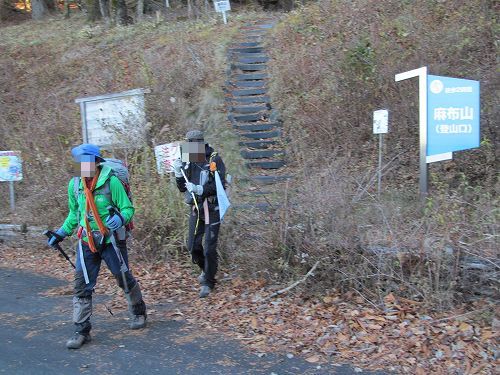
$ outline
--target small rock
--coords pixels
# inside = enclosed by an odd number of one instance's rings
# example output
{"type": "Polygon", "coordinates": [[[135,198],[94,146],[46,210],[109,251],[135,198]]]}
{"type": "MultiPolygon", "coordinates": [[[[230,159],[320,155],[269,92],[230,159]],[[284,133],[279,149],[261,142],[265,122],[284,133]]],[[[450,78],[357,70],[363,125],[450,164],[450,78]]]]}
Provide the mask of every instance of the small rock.
{"type": "Polygon", "coordinates": [[[361,368],[357,367],[355,367],[354,370],[355,372],[359,373],[363,371],[361,368]]]}
{"type": "Polygon", "coordinates": [[[264,357],[266,354],[267,353],[256,353],[256,355],[260,358],[264,357]]]}
{"type": "Polygon", "coordinates": [[[295,357],[294,356],[292,353],[288,353],[286,354],[287,358],[291,359],[295,357]]]}
{"type": "Polygon", "coordinates": [[[125,345],[119,345],[119,348],[125,348],[125,345]]]}

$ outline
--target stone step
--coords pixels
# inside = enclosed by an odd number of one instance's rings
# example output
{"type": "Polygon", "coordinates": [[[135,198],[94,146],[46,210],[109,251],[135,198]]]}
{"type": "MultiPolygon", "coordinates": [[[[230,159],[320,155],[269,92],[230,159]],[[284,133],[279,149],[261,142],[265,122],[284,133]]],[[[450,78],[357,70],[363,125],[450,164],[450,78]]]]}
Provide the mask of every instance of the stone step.
{"type": "Polygon", "coordinates": [[[254,81],[242,81],[226,82],[227,86],[232,86],[238,88],[261,87],[265,85],[267,81],[261,80],[258,80],[254,81]]]}
{"type": "Polygon", "coordinates": [[[258,36],[264,35],[269,31],[266,29],[251,27],[246,27],[248,28],[243,27],[242,28],[239,33],[246,36],[249,35],[260,35],[258,36]]]}
{"type": "Polygon", "coordinates": [[[262,140],[258,141],[240,141],[239,144],[240,146],[252,149],[266,149],[270,146],[278,144],[278,141],[274,140],[262,140]]]}
{"type": "Polygon", "coordinates": [[[268,57],[267,53],[235,53],[231,55],[238,58],[246,57],[249,58],[268,57]]]}
{"type": "Polygon", "coordinates": [[[261,95],[266,94],[267,90],[265,89],[260,88],[258,89],[240,89],[232,90],[231,94],[235,97],[248,96],[261,95]]]}
{"type": "Polygon", "coordinates": [[[250,181],[254,182],[259,184],[266,185],[272,184],[289,180],[293,177],[289,175],[278,176],[260,175],[256,175],[258,176],[252,176],[250,177],[250,181]]]}
{"type": "Polygon", "coordinates": [[[253,41],[251,42],[240,42],[232,44],[230,48],[239,48],[258,47],[262,47],[260,42],[253,41]]]}
{"type": "Polygon", "coordinates": [[[239,192],[238,195],[241,196],[247,196],[251,197],[260,196],[270,195],[274,193],[271,191],[252,190],[249,190],[245,192],[239,192]]]}
{"type": "Polygon", "coordinates": [[[274,130],[266,131],[262,131],[258,132],[256,131],[245,133],[240,133],[240,137],[245,138],[257,140],[264,139],[269,139],[276,138],[281,136],[281,132],[279,128],[274,130]]]}
{"type": "Polygon", "coordinates": [[[229,109],[230,112],[240,114],[244,114],[260,112],[266,110],[270,109],[268,105],[252,105],[248,106],[231,106],[229,109]]]}
{"type": "Polygon", "coordinates": [[[285,153],[284,152],[283,150],[241,150],[240,152],[241,156],[245,159],[263,159],[272,158],[276,156],[281,156],[285,153]]]}
{"type": "Polygon", "coordinates": [[[267,32],[266,30],[245,30],[238,35],[247,39],[254,38],[258,37],[262,39],[266,36],[267,32]]]}
{"type": "Polygon", "coordinates": [[[276,25],[276,21],[274,20],[267,20],[269,21],[265,21],[262,23],[246,24],[241,28],[243,29],[250,28],[265,29],[269,29],[275,26],[276,25]]]}
{"type": "Polygon", "coordinates": [[[268,131],[272,130],[276,128],[275,123],[257,123],[255,124],[249,124],[233,125],[233,128],[237,130],[249,132],[253,132],[268,131]]]}
{"type": "Polygon", "coordinates": [[[268,118],[270,114],[263,112],[258,112],[260,113],[242,114],[235,114],[237,115],[229,114],[228,117],[229,121],[234,122],[253,122],[262,121],[268,118]]]}
{"type": "Polygon", "coordinates": [[[238,74],[235,74],[233,77],[234,80],[241,81],[257,80],[261,80],[268,79],[269,75],[265,73],[242,73],[238,74]]]}
{"type": "Polygon", "coordinates": [[[247,162],[245,163],[248,168],[253,169],[278,169],[284,166],[285,166],[285,162],[282,160],[268,160],[266,161],[255,161],[247,162]]]}
{"type": "Polygon", "coordinates": [[[230,98],[232,97],[226,97],[226,101],[228,102],[243,103],[270,103],[270,97],[266,95],[257,95],[253,96],[246,96],[236,97],[230,98]]]}
{"type": "Polygon", "coordinates": [[[234,63],[230,65],[232,70],[251,71],[260,71],[268,69],[266,64],[250,64],[238,63],[234,63]]]}
{"type": "Polygon", "coordinates": [[[265,49],[262,47],[240,47],[238,48],[229,48],[228,51],[230,53],[253,53],[260,54],[265,52],[265,49]]]}
{"type": "MultiPolygon", "coordinates": [[[[236,60],[238,63],[245,64],[260,64],[265,63],[269,61],[269,57],[265,56],[259,56],[255,57],[237,57],[236,60]]],[[[263,69],[258,69],[261,70],[263,69]]]]}
{"type": "Polygon", "coordinates": [[[234,204],[230,207],[234,210],[241,211],[252,211],[256,210],[267,211],[271,210],[272,208],[269,203],[265,202],[257,202],[259,203],[238,204],[234,204]]]}
{"type": "Polygon", "coordinates": [[[263,35],[239,35],[234,38],[236,42],[257,42],[261,43],[265,38],[265,34],[261,34],[263,35]]]}

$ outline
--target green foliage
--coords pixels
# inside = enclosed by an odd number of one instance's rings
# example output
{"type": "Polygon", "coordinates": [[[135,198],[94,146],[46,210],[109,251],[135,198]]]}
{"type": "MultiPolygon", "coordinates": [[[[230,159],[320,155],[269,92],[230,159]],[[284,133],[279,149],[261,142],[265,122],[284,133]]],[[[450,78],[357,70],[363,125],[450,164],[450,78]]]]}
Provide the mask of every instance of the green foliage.
{"type": "Polygon", "coordinates": [[[348,67],[352,72],[352,74],[356,75],[364,81],[367,81],[373,78],[373,74],[375,73],[375,53],[371,46],[370,42],[365,40],[360,40],[355,47],[350,50],[347,55],[347,61],[348,67]]]}

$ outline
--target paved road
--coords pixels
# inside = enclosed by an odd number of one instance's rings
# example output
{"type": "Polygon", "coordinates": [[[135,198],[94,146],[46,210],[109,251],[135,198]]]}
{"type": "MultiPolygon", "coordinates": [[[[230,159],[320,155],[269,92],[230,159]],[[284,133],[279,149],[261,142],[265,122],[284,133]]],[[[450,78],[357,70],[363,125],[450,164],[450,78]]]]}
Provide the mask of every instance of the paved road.
{"type": "MultiPolygon", "coordinates": [[[[78,351],[65,349],[65,341],[72,334],[71,311],[71,296],[45,297],[41,293],[48,289],[64,286],[66,282],[36,274],[0,268],[0,373],[11,374],[120,374],[304,374],[333,374],[346,375],[355,373],[354,369],[344,366],[323,365],[321,369],[298,358],[290,359],[283,355],[273,354],[261,358],[241,347],[237,342],[221,337],[214,339],[203,335],[183,323],[171,320],[160,320],[152,316],[146,329],[141,331],[129,331],[124,316],[99,316],[94,319],[93,340],[78,351]]],[[[154,306],[159,310],[163,306],[154,306]]]]}

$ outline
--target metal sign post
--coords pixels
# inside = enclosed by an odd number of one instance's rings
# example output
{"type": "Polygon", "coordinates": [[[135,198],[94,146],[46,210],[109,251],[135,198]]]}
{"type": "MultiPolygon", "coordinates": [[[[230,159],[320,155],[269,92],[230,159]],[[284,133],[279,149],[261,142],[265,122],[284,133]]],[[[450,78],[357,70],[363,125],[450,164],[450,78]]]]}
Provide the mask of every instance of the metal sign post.
{"type": "Polygon", "coordinates": [[[226,12],[231,10],[230,4],[229,0],[214,0],[214,7],[216,12],[221,13],[222,13],[223,19],[224,24],[227,24],[227,21],[226,12]]]}
{"type": "Polygon", "coordinates": [[[396,82],[415,77],[419,77],[419,126],[420,148],[420,192],[422,199],[428,194],[428,184],[427,180],[428,168],[427,164],[452,158],[452,152],[462,150],[479,147],[480,143],[480,101],[479,82],[465,79],[427,75],[427,67],[423,67],[395,75],[396,82]]]}
{"type": "Polygon", "coordinates": [[[378,170],[378,196],[380,197],[381,188],[382,170],[382,158],[383,138],[383,134],[388,133],[388,110],[382,109],[384,110],[380,110],[374,111],[373,122],[373,134],[379,134],[379,147],[378,170]]]}
{"type": "Polygon", "coordinates": [[[15,210],[15,198],[14,183],[13,181],[9,181],[9,186],[10,204],[10,208],[13,213],[15,210]]]}
{"type": "Polygon", "coordinates": [[[428,168],[426,159],[427,143],[427,67],[423,67],[395,75],[395,81],[397,82],[411,78],[419,77],[419,148],[420,160],[420,194],[422,199],[426,198],[428,191],[428,168]]]}

